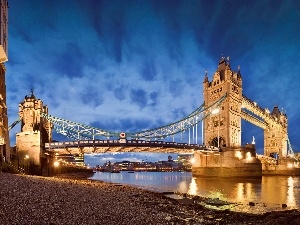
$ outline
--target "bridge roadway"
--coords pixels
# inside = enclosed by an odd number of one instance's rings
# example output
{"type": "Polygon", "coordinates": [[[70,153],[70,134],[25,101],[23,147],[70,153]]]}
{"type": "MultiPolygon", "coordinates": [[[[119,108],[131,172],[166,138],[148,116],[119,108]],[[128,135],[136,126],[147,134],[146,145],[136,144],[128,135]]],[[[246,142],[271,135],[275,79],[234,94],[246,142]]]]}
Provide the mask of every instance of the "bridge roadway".
{"type": "Polygon", "coordinates": [[[47,151],[56,152],[60,154],[70,154],[99,153],[122,152],[137,152],[160,153],[174,153],[178,154],[191,153],[196,150],[206,152],[218,152],[221,150],[219,148],[211,146],[205,146],[197,144],[178,143],[174,142],[155,141],[137,140],[132,140],[121,139],[117,140],[84,140],[80,141],[60,142],[45,143],[45,150],[47,151]]]}

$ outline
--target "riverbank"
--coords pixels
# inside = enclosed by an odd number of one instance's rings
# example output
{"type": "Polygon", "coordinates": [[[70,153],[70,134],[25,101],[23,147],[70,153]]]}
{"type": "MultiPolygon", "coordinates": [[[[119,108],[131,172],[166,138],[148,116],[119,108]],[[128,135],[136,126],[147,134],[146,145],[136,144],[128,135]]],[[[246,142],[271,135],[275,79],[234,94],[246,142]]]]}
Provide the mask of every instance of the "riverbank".
{"type": "Polygon", "coordinates": [[[165,196],[161,194],[124,185],[100,182],[86,179],[82,175],[79,180],[73,174],[70,178],[71,174],[58,177],[43,177],[19,175],[0,173],[0,191],[1,193],[0,224],[109,224],[113,225],[122,224],[198,224],[300,224],[300,211],[295,210],[271,212],[259,215],[232,212],[228,210],[220,211],[208,209],[200,205],[194,203],[196,199],[192,200],[180,201],[165,196]]]}

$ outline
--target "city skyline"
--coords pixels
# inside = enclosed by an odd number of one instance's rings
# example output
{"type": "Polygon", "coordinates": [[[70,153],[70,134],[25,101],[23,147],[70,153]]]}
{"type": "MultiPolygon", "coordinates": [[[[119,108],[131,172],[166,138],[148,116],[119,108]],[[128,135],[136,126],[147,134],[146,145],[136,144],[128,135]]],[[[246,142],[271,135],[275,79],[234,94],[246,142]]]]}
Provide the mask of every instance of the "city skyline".
{"type": "MultiPolygon", "coordinates": [[[[9,35],[8,39],[9,61],[5,63],[6,68],[7,102],[10,125],[18,118],[18,105],[33,88],[36,97],[41,99],[49,108],[50,115],[112,131],[133,131],[155,128],[177,121],[187,115],[203,103],[203,80],[207,70],[210,81],[217,68],[221,56],[230,57],[231,68],[236,71],[240,65],[243,81],[243,94],[257,103],[261,107],[271,110],[276,105],[287,114],[289,123],[288,133],[293,149],[300,152],[300,141],[298,133],[300,118],[298,111],[297,99],[300,93],[298,75],[300,68],[297,55],[300,49],[299,4],[295,1],[261,1],[257,2],[213,1],[83,1],[36,1],[16,1],[9,1],[9,35]]],[[[243,121],[242,126],[242,144],[250,143],[254,135],[257,145],[258,153],[262,154],[263,140],[263,130],[243,121]]],[[[12,143],[19,128],[18,126],[10,132],[12,143]]]]}

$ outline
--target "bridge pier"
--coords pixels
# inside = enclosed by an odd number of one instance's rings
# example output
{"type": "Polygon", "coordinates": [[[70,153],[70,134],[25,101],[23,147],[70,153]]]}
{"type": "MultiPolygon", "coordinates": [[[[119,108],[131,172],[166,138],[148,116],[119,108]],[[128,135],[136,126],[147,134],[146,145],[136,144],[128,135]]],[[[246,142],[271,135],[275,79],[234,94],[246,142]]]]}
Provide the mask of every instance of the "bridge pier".
{"type": "Polygon", "coordinates": [[[194,156],[195,162],[193,165],[192,170],[193,175],[197,176],[214,177],[262,177],[262,165],[260,160],[256,158],[256,154],[255,149],[253,145],[249,145],[245,147],[233,148],[223,148],[222,152],[198,151],[194,152],[194,156]]]}
{"type": "Polygon", "coordinates": [[[262,156],[259,156],[260,161],[261,159],[262,165],[262,169],[263,175],[281,175],[296,176],[300,176],[300,166],[298,161],[293,158],[287,158],[289,157],[281,158],[277,159],[279,160],[275,160],[274,158],[262,156]]]}

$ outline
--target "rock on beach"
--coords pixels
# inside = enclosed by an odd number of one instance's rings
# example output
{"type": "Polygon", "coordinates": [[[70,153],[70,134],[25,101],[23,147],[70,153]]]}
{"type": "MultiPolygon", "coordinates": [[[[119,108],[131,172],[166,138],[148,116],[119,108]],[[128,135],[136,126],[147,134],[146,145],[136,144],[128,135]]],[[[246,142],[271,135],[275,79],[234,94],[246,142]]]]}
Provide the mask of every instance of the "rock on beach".
{"type": "Polygon", "coordinates": [[[85,224],[128,225],[144,225],[193,224],[288,224],[300,224],[300,211],[295,210],[276,212],[271,212],[259,215],[232,212],[228,210],[221,211],[208,209],[196,203],[188,204],[181,204],[178,200],[169,198],[161,194],[125,185],[120,185],[84,179],[78,179],[62,177],[44,177],[8,174],[9,173],[0,173],[0,224],[6,225],[31,224],[52,225],[59,224],[85,224]]]}

